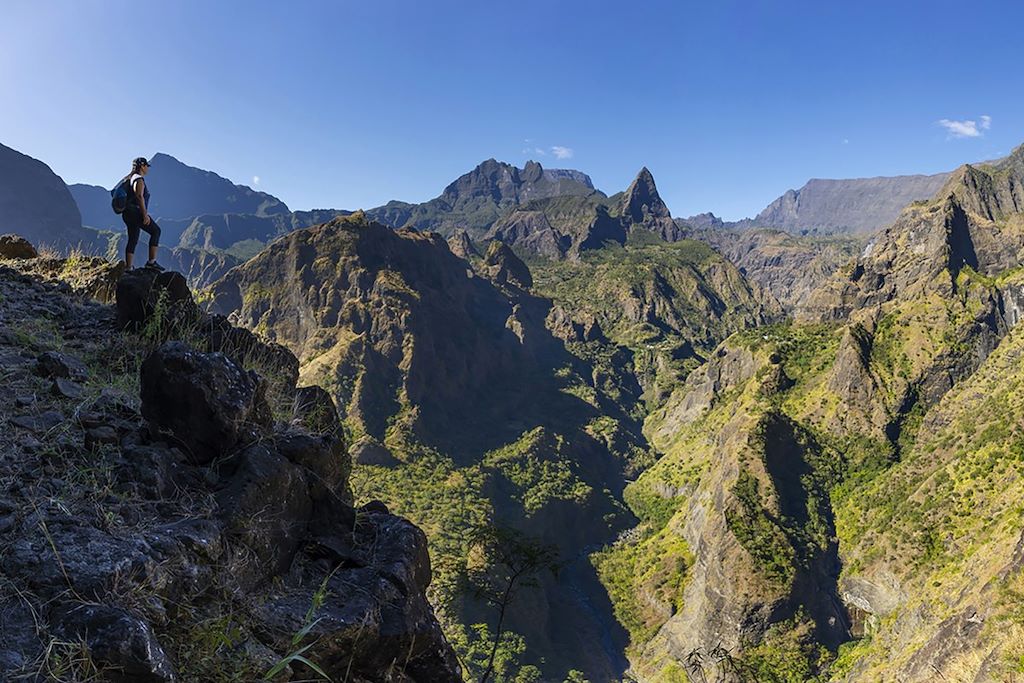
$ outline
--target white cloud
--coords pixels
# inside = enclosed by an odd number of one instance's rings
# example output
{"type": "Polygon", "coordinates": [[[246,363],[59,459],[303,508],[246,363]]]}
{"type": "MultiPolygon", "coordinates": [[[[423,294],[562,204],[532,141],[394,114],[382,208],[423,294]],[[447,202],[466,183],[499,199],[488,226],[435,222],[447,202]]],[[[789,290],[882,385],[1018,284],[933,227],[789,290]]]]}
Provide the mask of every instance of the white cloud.
{"type": "Polygon", "coordinates": [[[543,149],[539,148],[534,148],[534,153],[540,156],[544,156],[547,154],[546,153],[543,149]]]}
{"type": "Polygon", "coordinates": [[[574,150],[570,148],[562,146],[551,146],[551,152],[556,158],[561,160],[568,159],[572,158],[574,154],[574,150]]]}
{"type": "Polygon", "coordinates": [[[848,145],[849,143],[849,139],[844,138],[842,141],[843,146],[844,145],[848,145]]]}
{"type": "Polygon", "coordinates": [[[973,138],[983,136],[983,131],[991,128],[991,117],[987,115],[981,115],[980,122],[973,120],[964,120],[960,121],[956,120],[942,119],[938,121],[938,124],[947,130],[949,137],[954,138],[973,138]]]}
{"type": "Polygon", "coordinates": [[[258,186],[260,183],[260,178],[257,174],[257,176],[253,176],[252,181],[254,185],[258,186]]]}

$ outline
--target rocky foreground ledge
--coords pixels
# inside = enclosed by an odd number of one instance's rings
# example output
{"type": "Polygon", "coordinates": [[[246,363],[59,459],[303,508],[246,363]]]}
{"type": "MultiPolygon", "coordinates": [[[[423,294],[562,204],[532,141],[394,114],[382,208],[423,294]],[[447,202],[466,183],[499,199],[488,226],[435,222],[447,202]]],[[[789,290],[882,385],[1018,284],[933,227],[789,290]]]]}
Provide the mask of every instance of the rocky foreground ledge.
{"type": "Polygon", "coordinates": [[[424,533],[377,502],[354,508],[348,481],[350,463],[332,400],[318,387],[296,389],[297,361],[286,349],[264,343],[220,317],[201,314],[179,274],[137,270],[120,276],[96,263],[50,263],[24,252],[25,258],[0,256],[0,384],[5,389],[0,410],[0,680],[153,682],[290,680],[381,681],[459,681],[461,671],[423,593],[432,578],[424,533]],[[116,308],[75,292],[109,293],[116,282],[116,308]],[[86,284],[70,286],[80,266],[87,269],[86,284]]]}

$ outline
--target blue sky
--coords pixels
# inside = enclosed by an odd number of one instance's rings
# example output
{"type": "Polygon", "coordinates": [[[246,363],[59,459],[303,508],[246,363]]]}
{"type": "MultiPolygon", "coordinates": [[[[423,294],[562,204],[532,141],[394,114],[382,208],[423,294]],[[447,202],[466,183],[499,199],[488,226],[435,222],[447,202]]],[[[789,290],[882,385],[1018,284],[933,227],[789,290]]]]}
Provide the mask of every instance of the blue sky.
{"type": "Polygon", "coordinates": [[[723,1],[694,2],[468,1],[279,2],[0,0],[0,142],[46,162],[67,181],[112,185],[132,157],[160,151],[283,198],[293,209],[371,207],[393,198],[419,202],[437,195],[448,182],[486,158],[582,169],[607,193],[623,190],[642,165],[650,168],[674,216],[710,210],[731,220],[754,214],[775,197],[811,178],[943,172],[967,161],[994,158],[1024,141],[1024,92],[1021,81],[1023,2],[723,1]]]}

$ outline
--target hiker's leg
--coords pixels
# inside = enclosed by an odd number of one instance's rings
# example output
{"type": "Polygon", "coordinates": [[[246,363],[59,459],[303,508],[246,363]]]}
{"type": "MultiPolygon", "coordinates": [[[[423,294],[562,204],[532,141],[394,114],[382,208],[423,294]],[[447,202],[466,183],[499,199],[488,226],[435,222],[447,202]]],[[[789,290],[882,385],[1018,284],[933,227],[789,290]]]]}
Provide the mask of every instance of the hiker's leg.
{"type": "Polygon", "coordinates": [[[135,222],[127,211],[121,215],[127,227],[128,238],[125,249],[125,259],[126,269],[131,269],[133,262],[134,252],[140,237],[140,232],[139,223],[135,222]]]}
{"type": "Polygon", "coordinates": [[[146,231],[150,236],[149,243],[149,262],[156,262],[160,234],[161,236],[161,230],[158,224],[151,219],[150,225],[143,225],[142,229],[146,231]]]}

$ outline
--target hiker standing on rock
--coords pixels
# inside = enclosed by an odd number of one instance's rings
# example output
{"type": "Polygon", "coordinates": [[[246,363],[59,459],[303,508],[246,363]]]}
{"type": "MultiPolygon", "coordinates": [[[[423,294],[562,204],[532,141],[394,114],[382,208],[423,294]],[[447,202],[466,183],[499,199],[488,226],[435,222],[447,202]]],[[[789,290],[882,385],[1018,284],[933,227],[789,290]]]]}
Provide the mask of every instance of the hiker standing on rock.
{"type": "Polygon", "coordinates": [[[134,252],[140,237],[140,230],[150,234],[148,252],[149,258],[145,266],[159,270],[164,270],[156,261],[157,252],[161,230],[157,223],[153,221],[148,212],[150,193],[144,179],[149,169],[149,161],[142,156],[132,161],[132,171],[127,179],[128,187],[128,202],[122,214],[122,218],[126,226],[128,235],[125,257],[126,268],[131,270],[134,257],[134,252]]]}

